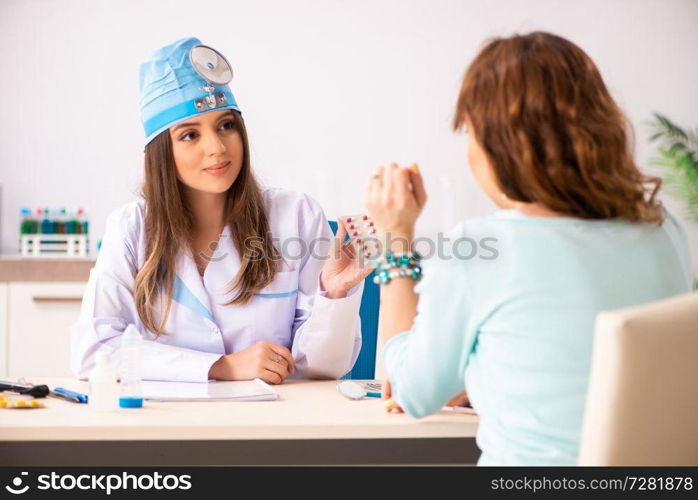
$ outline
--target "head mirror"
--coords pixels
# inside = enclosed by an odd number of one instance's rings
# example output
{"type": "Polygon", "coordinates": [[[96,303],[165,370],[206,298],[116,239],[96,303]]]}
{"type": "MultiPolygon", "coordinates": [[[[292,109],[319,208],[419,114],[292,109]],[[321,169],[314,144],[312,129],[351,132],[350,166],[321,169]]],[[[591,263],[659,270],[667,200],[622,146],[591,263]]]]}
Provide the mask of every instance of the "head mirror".
{"type": "Polygon", "coordinates": [[[350,399],[355,400],[362,399],[366,396],[366,392],[358,383],[351,381],[345,381],[337,383],[337,390],[344,396],[350,399]]]}
{"type": "Polygon", "coordinates": [[[204,78],[208,83],[218,85],[226,85],[232,80],[233,76],[232,67],[225,57],[213,48],[202,45],[198,45],[191,48],[189,55],[190,60],[196,72],[204,78]]]}

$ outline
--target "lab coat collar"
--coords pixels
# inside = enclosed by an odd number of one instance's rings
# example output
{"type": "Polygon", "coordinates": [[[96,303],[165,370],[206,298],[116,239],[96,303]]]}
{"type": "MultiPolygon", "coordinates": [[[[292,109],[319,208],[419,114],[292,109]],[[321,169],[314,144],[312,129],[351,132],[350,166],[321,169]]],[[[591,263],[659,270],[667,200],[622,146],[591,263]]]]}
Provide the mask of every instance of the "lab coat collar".
{"type": "Polygon", "coordinates": [[[191,309],[202,317],[207,319],[215,324],[214,318],[211,309],[210,298],[204,286],[202,278],[199,273],[192,255],[189,250],[182,250],[177,254],[176,267],[175,285],[173,293],[173,299],[186,307],[191,309]]]}
{"type": "Polygon", "coordinates": [[[226,225],[222,231],[218,242],[218,246],[211,260],[208,264],[204,276],[200,275],[194,259],[189,250],[181,250],[177,256],[175,287],[173,295],[174,300],[191,309],[204,318],[216,324],[212,306],[211,300],[220,300],[224,303],[232,299],[232,295],[228,291],[240,267],[240,258],[233,242],[230,227],[226,225]]]}
{"type": "Polygon", "coordinates": [[[213,259],[209,263],[203,278],[205,287],[209,294],[224,303],[230,302],[235,294],[230,289],[240,268],[240,257],[232,239],[230,227],[226,226],[222,231],[219,239],[217,248],[213,255],[213,259]]]}

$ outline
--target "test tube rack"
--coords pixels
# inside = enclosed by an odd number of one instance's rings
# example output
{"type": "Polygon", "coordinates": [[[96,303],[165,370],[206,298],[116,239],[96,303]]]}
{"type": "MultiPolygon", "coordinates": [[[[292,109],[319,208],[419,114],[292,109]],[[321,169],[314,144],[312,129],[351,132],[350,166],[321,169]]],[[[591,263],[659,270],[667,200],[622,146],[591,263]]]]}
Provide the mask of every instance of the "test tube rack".
{"type": "Polygon", "coordinates": [[[87,257],[89,246],[89,234],[25,234],[20,236],[20,255],[23,257],[55,257],[59,258],[70,257],[87,257]]]}

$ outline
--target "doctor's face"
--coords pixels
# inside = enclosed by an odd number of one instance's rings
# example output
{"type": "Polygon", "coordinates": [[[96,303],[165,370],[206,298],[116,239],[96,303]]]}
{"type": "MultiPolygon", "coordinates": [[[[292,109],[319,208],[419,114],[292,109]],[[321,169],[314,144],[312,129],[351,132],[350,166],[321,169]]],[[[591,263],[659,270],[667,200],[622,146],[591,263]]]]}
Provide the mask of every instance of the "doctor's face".
{"type": "Polygon", "coordinates": [[[237,118],[231,110],[213,111],[189,118],[173,126],[169,130],[178,179],[188,187],[200,191],[212,194],[224,193],[231,187],[238,175],[242,166],[244,148],[236,122],[237,118]]]}

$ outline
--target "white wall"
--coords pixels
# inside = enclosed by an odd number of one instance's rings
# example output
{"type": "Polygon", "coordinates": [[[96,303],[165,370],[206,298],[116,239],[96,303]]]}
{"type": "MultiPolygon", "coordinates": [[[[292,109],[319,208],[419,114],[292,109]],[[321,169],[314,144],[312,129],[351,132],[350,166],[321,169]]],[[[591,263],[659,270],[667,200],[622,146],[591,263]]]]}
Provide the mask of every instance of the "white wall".
{"type": "MultiPolygon", "coordinates": [[[[36,1],[0,0],[0,183],[2,187],[1,252],[16,253],[19,206],[84,205],[90,213],[95,242],[101,236],[106,215],[117,206],[135,198],[142,170],[142,133],[138,111],[137,65],[155,48],[185,36],[195,36],[223,52],[235,67],[233,90],[247,120],[253,151],[253,164],[263,181],[305,191],[320,200],[330,217],[361,210],[363,184],[372,166],[386,161],[420,162],[432,198],[419,227],[422,234],[444,229],[462,217],[487,213],[493,207],[478,191],[467,169],[464,138],[451,133],[450,124],[461,75],[485,38],[538,29],[553,31],[576,42],[595,59],[611,90],[636,126],[638,161],[645,166],[653,148],[645,143],[649,131],[644,123],[656,109],[685,126],[698,126],[698,0],[573,0],[423,1],[414,0],[246,1],[36,1]]],[[[695,269],[698,274],[698,228],[689,226],[695,269]]]]}

